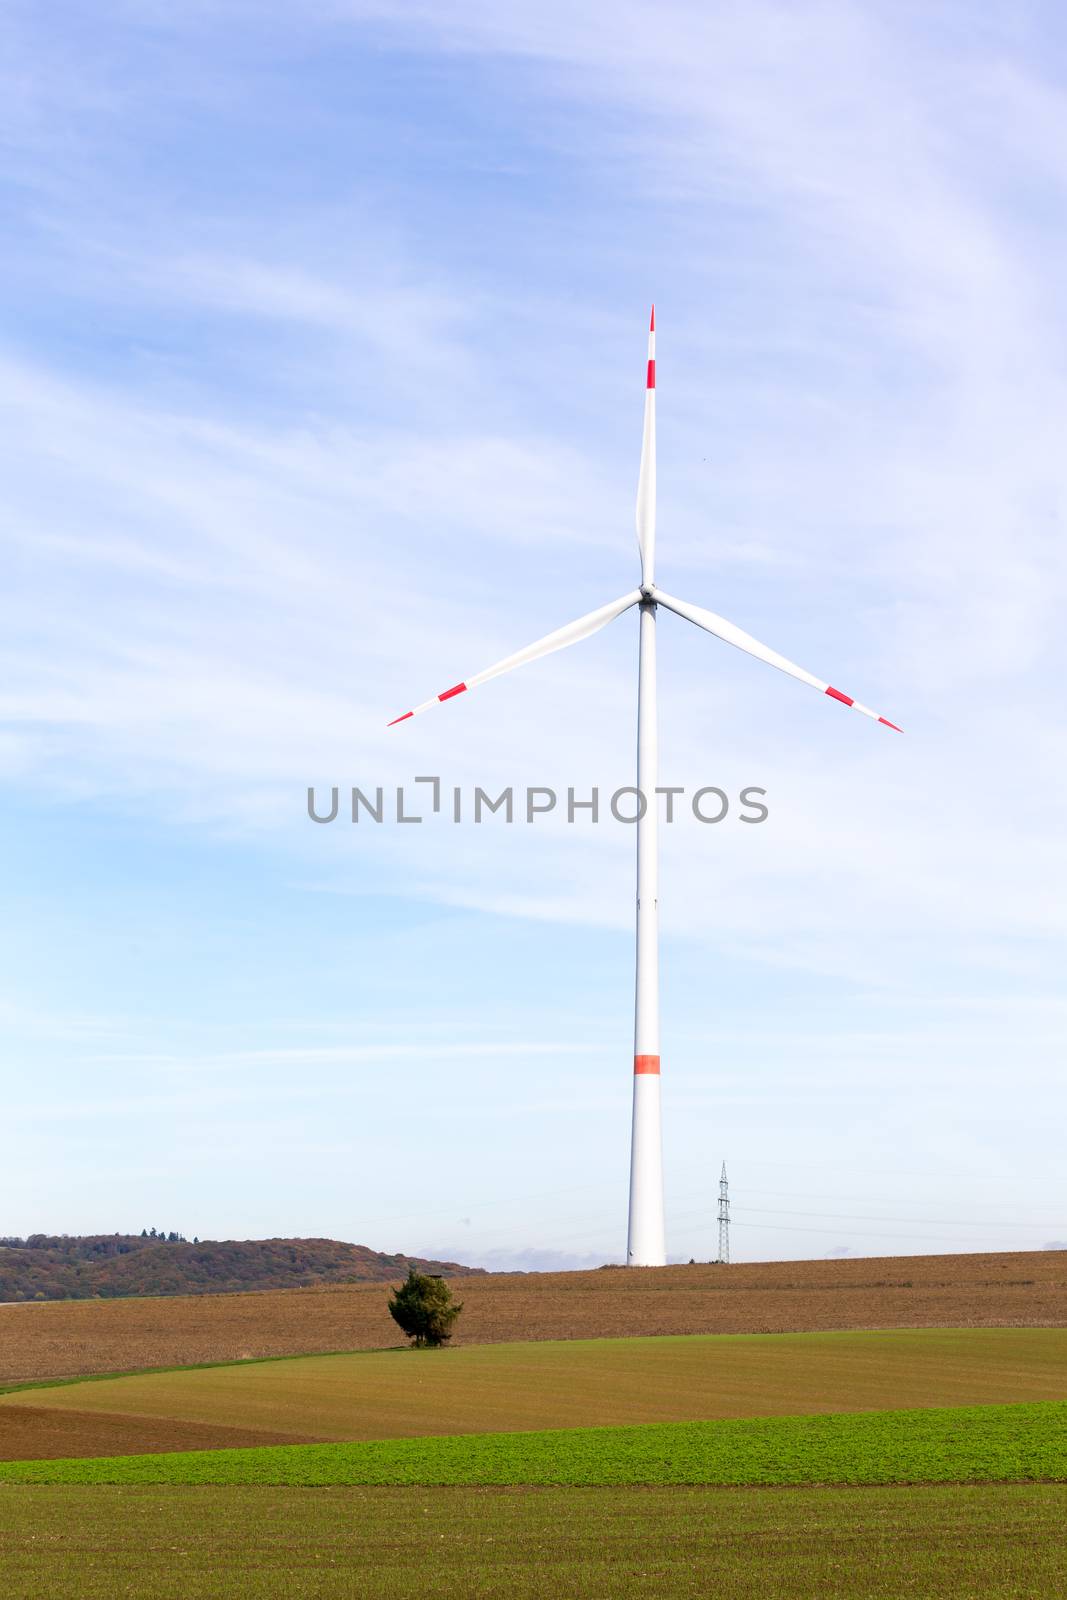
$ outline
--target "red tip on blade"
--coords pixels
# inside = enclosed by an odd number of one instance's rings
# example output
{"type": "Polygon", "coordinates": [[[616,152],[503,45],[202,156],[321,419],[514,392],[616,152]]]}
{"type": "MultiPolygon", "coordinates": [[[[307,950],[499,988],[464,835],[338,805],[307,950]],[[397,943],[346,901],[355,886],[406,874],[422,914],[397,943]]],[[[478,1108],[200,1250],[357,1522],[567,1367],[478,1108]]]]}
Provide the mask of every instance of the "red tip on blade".
{"type": "Polygon", "coordinates": [[[650,332],[655,332],[655,309],[653,304],[651,309],[650,328],[650,332]]]}
{"type": "Polygon", "coordinates": [[[393,726],[413,716],[413,712],[410,711],[403,714],[399,717],[389,722],[387,726],[393,726]]]}
{"type": "Polygon", "coordinates": [[[439,701],[443,702],[467,690],[467,686],[464,681],[437,696],[439,701]]]}
{"type": "Polygon", "coordinates": [[[853,699],[832,686],[828,686],[825,691],[826,695],[834,698],[847,706],[851,706],[855,703],[853,699]]]}
{"type": "Polygon", "coordinates": [[[655,359],[648,360],[647,379],[647,388],[650,390],[655,390],[656,384],[655,368],[656,366],[655,359]]]}
{"type": "Polygon", "coordinates": [[[878,722],[896,731],[902,732],[903,730],[895,724],[883,717],[879,717],[878,722]]]}

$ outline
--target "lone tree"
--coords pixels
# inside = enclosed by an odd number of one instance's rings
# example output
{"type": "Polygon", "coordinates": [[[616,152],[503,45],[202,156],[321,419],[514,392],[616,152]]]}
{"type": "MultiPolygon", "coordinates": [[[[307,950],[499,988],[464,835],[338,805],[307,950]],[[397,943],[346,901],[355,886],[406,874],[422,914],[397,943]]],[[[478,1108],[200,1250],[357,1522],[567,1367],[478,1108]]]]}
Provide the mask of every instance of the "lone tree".
{"type": "Polygon", "coordinates": [[[405,1334],[413,1340],[416,1347],[439,1347],[447,1343],[451,1336],[453,1326],[462,1309],[462,1303],[454,1303],[450,1288],[443,1278],[419,1273],[411,1264],[406,1282],[394,1290],[388,1304],[390,1314],[405,1334]]]}

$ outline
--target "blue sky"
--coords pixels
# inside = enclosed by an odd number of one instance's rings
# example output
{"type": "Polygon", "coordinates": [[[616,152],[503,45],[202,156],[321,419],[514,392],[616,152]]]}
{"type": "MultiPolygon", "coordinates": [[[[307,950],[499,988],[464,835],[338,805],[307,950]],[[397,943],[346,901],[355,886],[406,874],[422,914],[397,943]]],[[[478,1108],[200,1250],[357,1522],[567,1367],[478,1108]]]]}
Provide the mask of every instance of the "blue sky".
{"type": "Polygon", "coordinates": [[[461,787],[632,783],[637,630],[632,612],[587,643],[387,733],[388,717],[634,585],[633,525],[647,305],[658,303],[659,582],[717,611],[904,726],[900,739],[666,616],[660,646],[663,781],[768,789],[766,825],[665,828],[661,908],[669,1253],[711,1255],[717,1168],[730,1163],[737,1258],[1038,1246],[1067,1238],[1062,1169],[1067,740],[1064,717],[1067,94],[1067,33],[1055,7],[855,4],[481,5],[154,3],[16,4],[0,22],[2,220],[0,730],[3,829],[0,1024],[6,1135],[0,1231],[178,1228],[191,1236],[320,1234],[499,1265],[618,1260],[624,1248],[632,1024],[632,832],[621,826],[311,825],[306,787],[397,785],[429,772],[461,787]]]}

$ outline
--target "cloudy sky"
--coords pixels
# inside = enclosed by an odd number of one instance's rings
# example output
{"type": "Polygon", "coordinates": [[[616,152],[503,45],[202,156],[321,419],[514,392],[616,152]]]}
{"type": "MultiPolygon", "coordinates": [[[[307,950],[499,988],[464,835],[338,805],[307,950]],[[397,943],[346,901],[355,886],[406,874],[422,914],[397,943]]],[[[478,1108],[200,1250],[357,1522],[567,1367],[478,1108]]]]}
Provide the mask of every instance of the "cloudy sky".
{"type": "Polygon", "coordinates": [[[731,1169],[735,1259],[1036,1247],[1067,1238],[1062,1152],[1067,904],[1065,679],[1067,323],[1067,22],[1053,4],[629,3],[186,3],[12,0],[0,21],[2,575],[0,586],[0,1042],[5,1130],[0,1232],[172,1229],[203,1236],[322,1235],[500,1265],[617,1260],[624,1254],[632,1030],[633,829],[614,823],[482,823],[310,822],[306,792],[413,785],[614,788],[633,781],[636,614],[574,649],[388,731],[396,713],[635,584],[633,518],[648,302],[658,305],[660,583],[726,616],[904,726],[900,738],[661,613],[662,781],[767,789],[768,821],[663,828],[663,1063],[670,1255],[712,1255],[718,1165],[731,1169]]]}

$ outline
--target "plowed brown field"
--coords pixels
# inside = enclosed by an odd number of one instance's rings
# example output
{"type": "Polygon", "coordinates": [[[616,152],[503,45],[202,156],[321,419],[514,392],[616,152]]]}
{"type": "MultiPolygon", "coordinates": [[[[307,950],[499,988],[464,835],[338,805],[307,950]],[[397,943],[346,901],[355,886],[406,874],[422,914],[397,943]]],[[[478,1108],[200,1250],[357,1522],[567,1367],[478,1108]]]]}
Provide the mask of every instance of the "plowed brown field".
{"type": "MultiPolygon", "coordinates": [[[[456,1289],[465,1304],[455,1343],[474,1344],[521,1340],[728,1332],[776,1332],[899,1327],[1067,1326],[1067,1251],[626,1269],[550,1274],[502,1274],[464,1280],[456,1289]]],[[[0,1305],[0,1383],[264,1356],[389,1347],[399,1342],[380,1283],[235,1295],[0,1305]]]]}
{"type": "Polygon", "coordinates": [[[0,1459],[11,1460],[232,1448],[272,1443],[281,1444],[303,1442],[308,1435],[276,1432],[269,1438],[268,1431],[167,1418],[135,1417],[95,1412],[22,1406],[9,1408],[0,1413],[0,1459]]]}

